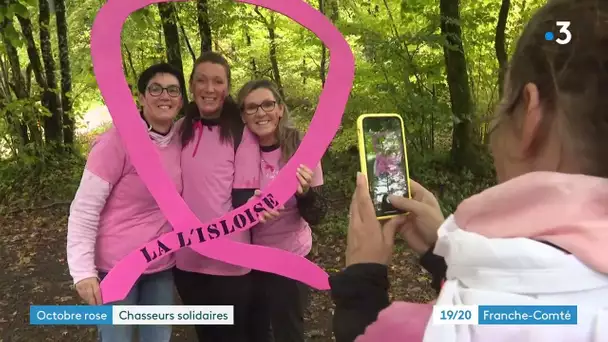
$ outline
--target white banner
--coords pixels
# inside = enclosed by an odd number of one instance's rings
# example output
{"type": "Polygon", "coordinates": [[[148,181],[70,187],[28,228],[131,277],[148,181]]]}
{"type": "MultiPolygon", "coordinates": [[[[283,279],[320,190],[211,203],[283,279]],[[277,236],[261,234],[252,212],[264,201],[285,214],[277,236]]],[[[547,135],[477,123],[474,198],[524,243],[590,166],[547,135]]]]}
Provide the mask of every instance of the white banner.
{"type": "Polygon", "coordinates": [[[118,305],[112,307],[112,324],[115,325],[234,325],[234,310],[233,306],[160,306],[150,305],[124,306],[118,305]]]}

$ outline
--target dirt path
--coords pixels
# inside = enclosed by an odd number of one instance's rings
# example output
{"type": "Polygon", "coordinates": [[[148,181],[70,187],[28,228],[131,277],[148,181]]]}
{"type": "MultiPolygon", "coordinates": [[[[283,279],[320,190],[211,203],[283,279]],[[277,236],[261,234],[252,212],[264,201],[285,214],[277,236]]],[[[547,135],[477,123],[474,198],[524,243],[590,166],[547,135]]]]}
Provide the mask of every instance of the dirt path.
{"type": "MultiPolygon", "coordinates": [[[[0,342],[40,342],[45,341],[94,342],[96,334],[95,327],[29,326],[29,305],[68,305],[81,304],[75,292],[71,288],[71,280],[66,266],[65,243],[68,206],[59,206],[52,208],[9,215],[0,214],[0,342]]],[[[413,255],[402,248],[395,259],[391,274],[392,286],[392,298],[419,301],[431,300],[431,291],[428,278],[419,268],[413,255]]],[[[331,317],[333,309],[329,295],[325,292],[313,291],[311,302],[306,315],[307,340],[317,342],[333,341],[331,329],[331,317]]],[[[344,241],[336,235],[326,234],[315,237],[316,244],[311,254],[312,259],[330,272],[343,267],[344,241]]],[[[190,327],[177,326],[174,330],[173,342],[197,341],[193,331],[190,327]]],[[[319,227],[321,231],[329,230],[319,227]]]]}

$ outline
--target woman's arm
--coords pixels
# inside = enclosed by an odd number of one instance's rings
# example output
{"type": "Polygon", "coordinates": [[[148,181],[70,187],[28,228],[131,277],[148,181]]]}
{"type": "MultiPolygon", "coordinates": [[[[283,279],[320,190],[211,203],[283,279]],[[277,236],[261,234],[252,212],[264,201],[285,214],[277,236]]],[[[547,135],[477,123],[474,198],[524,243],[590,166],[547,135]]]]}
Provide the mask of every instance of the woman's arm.
{"type": "MultiPolygon", "coordinates": [[[[337,342],[353,342],[357,336],[362,335],[367,327],[376,320],[380,311],[389,306],[388,291],[390,285],[388,278],[388,267],[381,264],[365,263],[367,264],[355,264],[348,267],[343,271],[330,277],[331,294],[335,305],[335,310],[333,320],[333,330],[337,342]]],[[[446,262],[442,257],[433,254],[434,245],[420,258],[419,262],[433,277],[432,286],[438,294],[447,270],[446,262]]]]}
{"type": "Polygon", "coordinates": [[[80,184],[70,208],[70,214],[68,220],[67,245],[67,258],[69,270],[75,284],[86,278],[97,277],[97,272],[95,264],[95,246],[100,216],[112,188],[111,184],[86,169],[85,168],[80,184]]]}
{"type": "Polygon", "coordinates": [[[96,277],[97,273],[95,262],[95,247],[100,218],[103,209],[114,185],[118,183],[124,172],[126,156],[116,129],[112,128],[98,137],[91,147],[81,182],[71,206],[68,221],[67,246],[67,257],[69,270],[75,283],[87,278],[96,277]]]}
{"type": "Polygon", "coordinates": [[[377,319],[378,313],[389,305],[388,291],[389,286],[387,265],[368,263],[366,264],[355,264],[348,267],[344,270],[330,277],[331,295],[335,305],[333,320],[333,330],[337,342],[352,342],[358,336],[364,333],[365,329],[377,319]]]}
{"type": "Polygon", "coordinates": [[[433,252],[435,245],[434,243],[419,259],[419,264],[426,270],[431,274],[432,278],[431,287],[438,293],[440,292],[442,284],[446,277],[447,267],[445,260],[442,256],[435,255],[433,252]]]}
{"type": "Polygon", "coordinates": [[[306,194],[300,196],[296,196],[298,210],[303,219],[311,225],[317,225],[323,220],[327,212],[327,205],[326,200],[322,193],[322,186],[310,187],[306,194]]]}

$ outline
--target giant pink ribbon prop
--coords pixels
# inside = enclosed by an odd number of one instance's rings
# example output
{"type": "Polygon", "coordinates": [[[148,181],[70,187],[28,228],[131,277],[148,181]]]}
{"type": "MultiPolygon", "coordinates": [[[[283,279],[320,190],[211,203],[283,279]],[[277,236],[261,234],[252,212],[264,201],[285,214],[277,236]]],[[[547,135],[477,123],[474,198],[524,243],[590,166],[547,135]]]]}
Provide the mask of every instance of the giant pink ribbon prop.
{"type": "Polygon", "coordinates": [[[245,205],[219,218],[207,223],[200,222],[177,192],[161,162],[160,157],[140,122],[139,113],[134,102],[122,69],[121,32],[123,24],[132,12],[154,3],[184,1],[188,0],[109,0],[100,10],[93,25],[91,37],[91,51],[94,70],[99,88],[132,163],[174,230],[130,253],[111,270],[101,283],[102,300],[105,304],[124,299],[137,280],[147,268],[150,262],[185,247],[190,248],[205,256],[231,264],[273,273],[298,280],[320,290],[329,290],[328,275],[323,269],[303,257],[278,249],[235,242],[224,238],[229,234],[251,228],[259,222],[258,216],[261,211],[283,204],[295,193],[298,183],[295,176],[298,165],[303,164],[311,168],[318,163],[338,130],[354,79],[354,57],[348,44],[340,33],[325,16],[302,0],[236,0],[242,2],[260,6],[284,14],[315,33],[328,48],[331,54],[329,68],[325,85],[319,99],[319,103],[308,130],[295,154],[281,170],[278,176],[263,192],[259,199],[251,200],[245,205]],[[210,231],[224,233],[216,236],[210,231]]]}

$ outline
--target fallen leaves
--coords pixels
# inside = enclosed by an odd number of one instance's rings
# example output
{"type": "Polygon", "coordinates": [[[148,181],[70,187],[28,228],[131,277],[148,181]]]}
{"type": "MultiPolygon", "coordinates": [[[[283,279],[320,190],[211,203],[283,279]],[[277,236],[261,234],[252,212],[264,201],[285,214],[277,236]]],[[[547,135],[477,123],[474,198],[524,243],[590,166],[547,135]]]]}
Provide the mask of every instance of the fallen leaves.
{"type": "MultiPolygon", "coordinates": [[[[68,273],[65,256],[65,244],[67,217],[65,208],[52,208],[29,213],[19,213],[0,217],[0,243],[4,248],[0,249],[0,269],[3,273],[0,277],[0,292],[3,296],[0,305],[0,336],[0,341],[22,342],[39,341],[95,341],[96,331],[94,327],[42,327],[29,325],[29,308],[30,304],[47,305],[61,304],[66,305],[82,304],[72,288],[72,282],[68,273]]],[[[433,292],[430,287],[430,277],[419,267],[415,254],[405,248],[398,248],[393,259],[393,263],[390,267],[391,291],[390,295],[393,300],[405,300],[423,302],[433,299],[433,292]]],[[[314,229],[313,238],[314,243],[309,258],[332,274],[344,268],[345,236],[335,227],[346,227],[346,215],[341,219],[335,219],[314,229]]],[[[307,309],[305,313],[305,325],[307,340],[313,342],[327,342],[334,341],[331,324],[334,307],[329,292],[311,290],[307,309]]],[[[188,326],[175,326],[173,342],[196,341],[194,329],[188,326]]]]}

